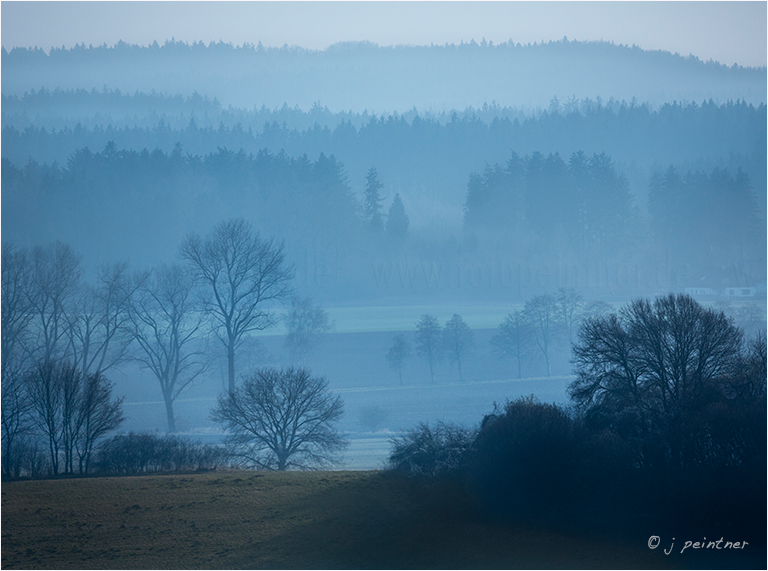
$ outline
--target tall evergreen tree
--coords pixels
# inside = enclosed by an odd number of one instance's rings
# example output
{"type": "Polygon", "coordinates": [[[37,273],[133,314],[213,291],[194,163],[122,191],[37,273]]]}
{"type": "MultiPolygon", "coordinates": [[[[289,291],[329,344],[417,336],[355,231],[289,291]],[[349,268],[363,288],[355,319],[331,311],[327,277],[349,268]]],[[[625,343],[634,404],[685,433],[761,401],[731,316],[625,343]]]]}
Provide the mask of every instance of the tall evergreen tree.
{"type": "Polygon", "coordinates": [[[404,239],[407,234],[409,225],[409,219],[405,211],[406,210],[398,192],[395,196],[389,210],[387,219],[386,230],[391,237],[399,240],[404,239]]]}
{"type": "Polygon", "coordinates": [[[383,216],[381,211],[383,198],[379,195],[383,185],[378,179],[378,174],[375,167],[371,167],[366,175],[366,179],[364,195],[364,211],[365,219],[371,229],[378,232],[384,230],[384,223],[383,216]]]}

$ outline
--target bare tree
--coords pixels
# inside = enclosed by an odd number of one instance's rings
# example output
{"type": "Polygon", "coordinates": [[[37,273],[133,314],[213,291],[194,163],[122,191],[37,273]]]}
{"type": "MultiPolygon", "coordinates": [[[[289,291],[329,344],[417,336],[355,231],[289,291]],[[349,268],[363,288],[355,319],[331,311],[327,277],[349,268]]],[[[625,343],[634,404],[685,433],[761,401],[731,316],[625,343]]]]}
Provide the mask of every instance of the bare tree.
{"type": "Polygon", "coordinates": [[[67,245],[60,242],[56,242],[46,248],[37,247],[33,250],[31,258],[31,277],[28,298],[35,316],[38,335],[35,353],[36,360],[48,361],[65,357],[68,337],[68,312],[72,309],[71,305],[80,287],[80,280],[83,272],[80,257],[67,245]]]}
{"type": "Polygon", "coordinates": [[[116,429],[124,420],[122,409],[123,398],[112,400],[112,385],[101,375],[89,375],[85,378],[77,366],[67,361],[53,362],[39,362],[25,376],[25,385],[29,398],[32,422],[47,440],[51,471],[54,476],[60,473],[74,473],[74,460],[77,453],[81,473],[85,472],[96,441],[110,431],[116,429]]]}
{"type": "Polygon", "coordinates": [[[331,395],[325,378],[312,377],[306,369],[290,368],[286,370],[263,369],[244,379],[242,386],[226,395],[221,395],[212,415],[213,420],[222,424],[229,433],[228,440],[236,457],[261,469],[277,469],[323,467],[339,461],[338,455],[348,443],[338,434],[334,425],[343,415],[343,404],[340,397],[331,395]]]}
{"type": "Polygon", "coordinates": [[[271,240],[262,240],[249,223],[242,219],[235,219],[220,223],[205,240],[196,235],[190,235],[181,244],[180,253],[203,283],[207,285],[209,294],[205,299],[205,310],[211,317],[213,330],[227,351],[229,391],[233,392],[235,388],[235,354],[245,334],[275,326],[276,318],[268,308],[270,302],[284,300],[290,293],[290,283],[293,277],[293,269],[285,264],[284,245],[271,240]]]}
{"type": "Polygon", "coordinates": [[[539,295],[526,302],[524,312],[526,318],[531,325],[534,339],[545,361],[547,372],[547,376],[551,376],[549,352],[553,341],[556,336],[556,303],[554,297],[550,295],[539,295]]]}
{"type": "Polygon", "coordinates": [[[472,332],[468,326],[458,314],[454,314],[452,318],[445,325],[442,332],[442,344],[445,352],[451,362],[457,365],[459,374],[460,382],[463,382],[462,365],[462,360],[472,349],[474,345],[474,338],[472,332]]]}
{"type": "Polygon", "coordinates": [[[159,382],[165,405],[169,432],[176,432],[173,403],[182,391],[192,383],[207,368],[202,352],[194,350],[194,344],[203,319],[202,313],[196,310],[193,300],[194,277],[186,268],[179,266],[164,266],[136,278],[138,284],[130,312],[131,333],[139,348],[136,358],[143,366],[151,371],[159,382]]]}
{"type": "Polygon", "coordinates": [[[84,375],[104,373],[125,360],[128,355],[131,338],[129,323],[129,313],[131,298],[135,285],[130,282],[127,263],[100,266],[98,273],[98,282],[96,287],[88,286],[82,289],[75,303],[75,310],[69,318],[69,330],[70,350],[74,361],[84,375]]]}
{"type": "Polygon", "coordinates": [[[20,474],[21,451],[19,444],[26,434],[30,431],[31,425],[30,413],[31,409],[31,404],[22,379],[17,373],[7,370],[2,373],[2,386],[0,390],[2,427],[2,470],[4,475],[20,474]]]}
{"type": "Polygon", "coordinates": [[[392,346],[386,356],[387,361],[392,369],[397,371],[400,383],[402,386],[402,374],[404,363],[411,355],[411,349],[403,334],[399,334],[394,337],[392,346]]]}
{"type": "Polygon", "coordinates": [[[78,456],[79,470],[81,474],[88,473],[92,456],[96,443],[104,436],[113,430],[117,429],[124,420],[122,405],[125,398],[112,399],[112,385],[102,374],[93,373],[85,376],[79,401],[75,446],[78,456]]]}
{"type": "Polygon", "coordinates": [[[59,472],[59,457],[62,446],[63,424],[63,384],[65,376],[75,374],[75,369],[65,363],[58,364],[51,361],[42,361],[30,369],[25,378],[25,387],[29,396],[33,422],[36,428],[45,436],[48,446],[51,473],[56,476],[59,472]]]}
{"type": "Polygon", "coordinates": [[[563,329],[569,346],[572,342],[574,332],[578,326],[581,318],[581,311],[584,304],[582,296],[573,288],[560,288],[555,298],[556,312],[557,321],[563,329]]]}
{"type": "Polygon", "coordinates": [[[2,248],[2,262],[0,266],[2,277],[2,301],[0,305],[1,316],[0,355],[2,385],[0,393],[2,397],[1,414],[2,422],[2,468],[5,475],[19,472],[20,452],[17,445],[30,428],[30,404],[22,379],[28,358],[30,326],[34,316],[28,295],[30,286],[30,260],[25,250],[18,250],[11,244],[3,243],[2,248]]]}
{"type": "Polygon", "coordinates": [[[18,377],[25,368],[29,350],[30,325],[34,317],[33,307],[30,301],[29,295],[31,287],[31,263],[26,250],[17,250],[12,244],[2,243],[2,262],[0,266],[2,277],[2,302],[0,306],[2,335],[0,336],[2,361],[2,376],[3,380],[10,376],[18,377]]]}
{"type": "Polygon", "coordinates": [[[83,384],[83,376],[75,363],[62,362],[58,380],[61,392],[60,404],[61,408],[61,445],[64,455],[63,473],[72,473],[74,464],[75,444],[77,440],[80,422],[79,413],[83,384]]]}
{"type": "Polygon", "coordinates": [[[292,362],[299,365],[304,365],[309,354],[320,342],[323,336],[331,330],[333,325],[330,321],[327,313],[320,307],[313,307],[311,298],[300,298],[296,297],[292,299],[291,309],[285,319],[286,326],[288,331],[285,342],[290,354],[292,362]]]}
{"type": "Polygon", "coordinates": [[[664,455],[680,465],[690,464],[698,448],[691,427],[702,423],[700,416],[718,395],[728,393],[732,380],[741,378],[744,365],[743,334],[723,313],[700,305],[689,296],[671,294],[652,301],[642,299],[634,301],[618,313],[587,320],[580,330],[578,343],[574,344],[574,366],[577,377],[569,389],[573,402],[582,410],[609,418],[635,418],[630,424],[641,432],[653,430],[668,448],[664,455]]]}
{"type": "Polygon", "coordinates": [[[434,366],[441,356],[441,329],[438,321],[433,315],[425,314],[421,318],[417,323],[416,340],[416,350],[418,355],[427,359],[430,372],[430,379],[434,384],[434,366]]]}
{"type": "Polygon", "coordinates": [[[516,361],[517,365],[518,378],[522,378],[522,362],[529,353],[531,349],[531,339],[532,333],[530,324],[523,312],[516,311],[507,315],[504,321],[499,327],[499,333],[495,334],[491,339],[491,343],[496,351],[504,357],[512,358],[516,361]]]}
{"type": "Polygon", "coordinates": [[[730,375],[738,364],[743,345],[743,333],[723,314],[703,307],[689,296],[672,294],[652,301],[646,300],[635,300],[625,310],[623,315],[633,342],[638,350],[637,361],[644,382],[652,392],[657,405],[667,412],[680,405],[687,406],[687,401],[699,401],[703,398],[707,383],[725,375],[730,375]]]}

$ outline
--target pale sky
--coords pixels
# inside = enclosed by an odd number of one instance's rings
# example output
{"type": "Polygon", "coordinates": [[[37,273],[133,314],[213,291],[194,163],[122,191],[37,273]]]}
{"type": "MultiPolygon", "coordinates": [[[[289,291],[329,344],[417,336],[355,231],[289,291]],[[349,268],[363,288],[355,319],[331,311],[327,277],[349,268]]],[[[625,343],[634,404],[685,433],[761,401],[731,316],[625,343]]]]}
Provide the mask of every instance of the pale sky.
{"type": "Polygon", "coordinates": [[[333,2],[153,2],[28,2],[3,0],[1,4],[1,41],[7,51],[14,47],[71,47],[76,43],[113,45],[120,40],[141,46],[174,38],[185,42],[223,40],[237,45],[262,42],[266,46],[296,45],[312,49],[323,49],[336,42],[366,40],[382,45],[410,44],[417,45],[456,43],[473,39],[500,42],[511,40],[522,43],[558,40],[566,36],[571,40],[603,40],[621,44],[635,44],[646,50],[662,49],[707,60],[712,59],[728,65],[766,66],[767,3],[763,1],[731,2],[474,2],[379,2],[357,1],[333,2]]]}

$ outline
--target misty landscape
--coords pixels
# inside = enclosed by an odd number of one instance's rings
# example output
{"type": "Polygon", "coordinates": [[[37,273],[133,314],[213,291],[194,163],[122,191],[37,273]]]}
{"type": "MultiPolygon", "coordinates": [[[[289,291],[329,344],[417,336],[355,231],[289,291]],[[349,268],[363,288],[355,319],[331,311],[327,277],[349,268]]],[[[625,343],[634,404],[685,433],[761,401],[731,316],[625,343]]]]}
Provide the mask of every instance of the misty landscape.
{"type": "Polygon", "coordinates": [[[383,46],[368,41],[335,43],[326,49],[177,40],[52,48],[2,47],[2,386],[3,567],[11,568],[454,568],[648,567],[763,568],[766,563],[766,199],[767,147],[766,70],[605,41],[492,42],[481,39],[448,44],[383,46]],[[261,530],[248,539],[221,512],[261,530]],[[99,520],[83,524],[78,502],[99,520]],[[58,528],[78,529],[66,542],[58,528]]]}

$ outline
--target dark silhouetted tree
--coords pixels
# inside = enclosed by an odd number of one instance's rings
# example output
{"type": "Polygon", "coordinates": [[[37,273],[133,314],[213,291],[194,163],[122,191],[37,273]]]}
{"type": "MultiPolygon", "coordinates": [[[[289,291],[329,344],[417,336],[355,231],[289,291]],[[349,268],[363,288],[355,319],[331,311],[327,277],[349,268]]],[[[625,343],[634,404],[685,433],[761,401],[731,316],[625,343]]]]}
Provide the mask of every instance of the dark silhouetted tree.
{"type": "Polygon", "coordinates": [[[270,240],[263,240],[244,219],[234,219],[219,223],[205,240],[196,235],[190,235],[183,242],[180,249],[181,254],[207,289],[204,306],[211,319],[213,331],[225,347],[228,366],[228,383],[230,393],[235,389],[235,354],[245,334],[272,327],[277,321],[269,306],[270,302],[281,301],[290,295],[290,283],[293,277],[293,268],[286,264],[283,244],[270,240]]]}
{"type": "Polygon", "coordinates": [[[32,420],[35,426],[46,439],[51,472],[54,476],[59,474],[59,457],[62,446],[63,422],[62,406],[63,394],[63,380],[66,375],[73,375],[77,370],[73,367],[48,361],[41,362],[32,368],[25,377],[25,387],[29,396],[32,413],[32,420]]]}
{"type": "Polygon", "coordinates": [[[194,276],[189,269],[181,266],[162,266],[149,274],[136,277],[138,284],[130,312],[130,328],[133,338],[139,347],[135,358],[144,367],[150,370],[159,383],[165,404],[169,432],[176,432],[173,403],[183,390],[205,371],[207,362],[204,355],[195,348],[196,338],[202,324],[203,315],[195,305],[193,297],[195,284],[194,276]]]}
{"type": "Polygon", "coordinates": [[[123,409],[124,396],[113,400],[112,395],[113,386],[102,374],[92,373],[84,376],[81,392],[78,403],[76,436],[74,440],[75,448],[78,456],[79,470],[81,474],[89,473],[95,448],[100,439],[110,432],[117,429],[124,422],[123,409]]]}
{"type": "Polygon", "coordinates": [[[616,314],[589,319],[582,326],[573,349],[576,378],[569,389],[573,403],[596,422],[607,423],[626,437],[632,437],[647,443],[654,441],[655,455],[646,452],[645,462],[670,462],[678,467],[695,465],[703,451],[697,440],[705,429],[701,416],[706,409],[743,369],[743,334],[724,313],[700,305],[688,295],[671,294],[652,301],[644,299],[635,300],[616,314]]]}
{"type": "Polygon", "coordinates": [[[406,213],[404,205],[399,194],[396,194],[390,207],[387,218],[386,229],[387,233],[393,238],[397,240],[403,240],[408,233],[409,219],[406,213]]]}
{"type": "Polygon", "coordinates": [[[378,179],[378,174],[375,168],[371,167],[366,176],[366,180],[364,192],[364,216],[367,223],[373,231],[379,232],[384,230],[384,223],[383,216],[381,211],[383,199],[380,194],[383,185],[378,179]]]}
{"type": "Polygon", "coordinates": [[[24,380],[29,401],[32,423],[47,441],[50,471],[55,476],[61,472],[74,473],[74,455],[79,454],[80,472],[86,472],[95,442],[110,431],[116,429],[123,422],[122,407],[123,398],[112,400],[110,383],[101,375],[90,375],[84,378],[78,367],[66,361],[56,362],[49,361],[38,363],[29,370],[24,380]],[[65,464],[61,467],[61,453],[65,464]]]}
{"type": "Polygon", "coordinates": [[[303,469],[329,466],[339,461],[339,455],[345,448],[346,442],[337,432],[335,424],[343,415],[343,404],[340,397],[332,395],[324,378],[314,377],[305,369],[290,368],[285,370],[263,369],[243,379],[242,385],[230,393],[219,397],[218,403],[212,414],[213,420],[222,424],[228,433],[227,440],[234,456],[249,465],[262,469],[285,470],[291,468],[303,469]]]}
{"type": "Polygon", "coordinates": [[[19,476],[21,472],[23,459],[23,450],[22,441],[32,427],[32,422],[30,417],[31,403],[23,379],[20,375],[9,369],[2,372],[2,387],[0,387],[2,428],[2,471],[4,476],[19,476]]]}

